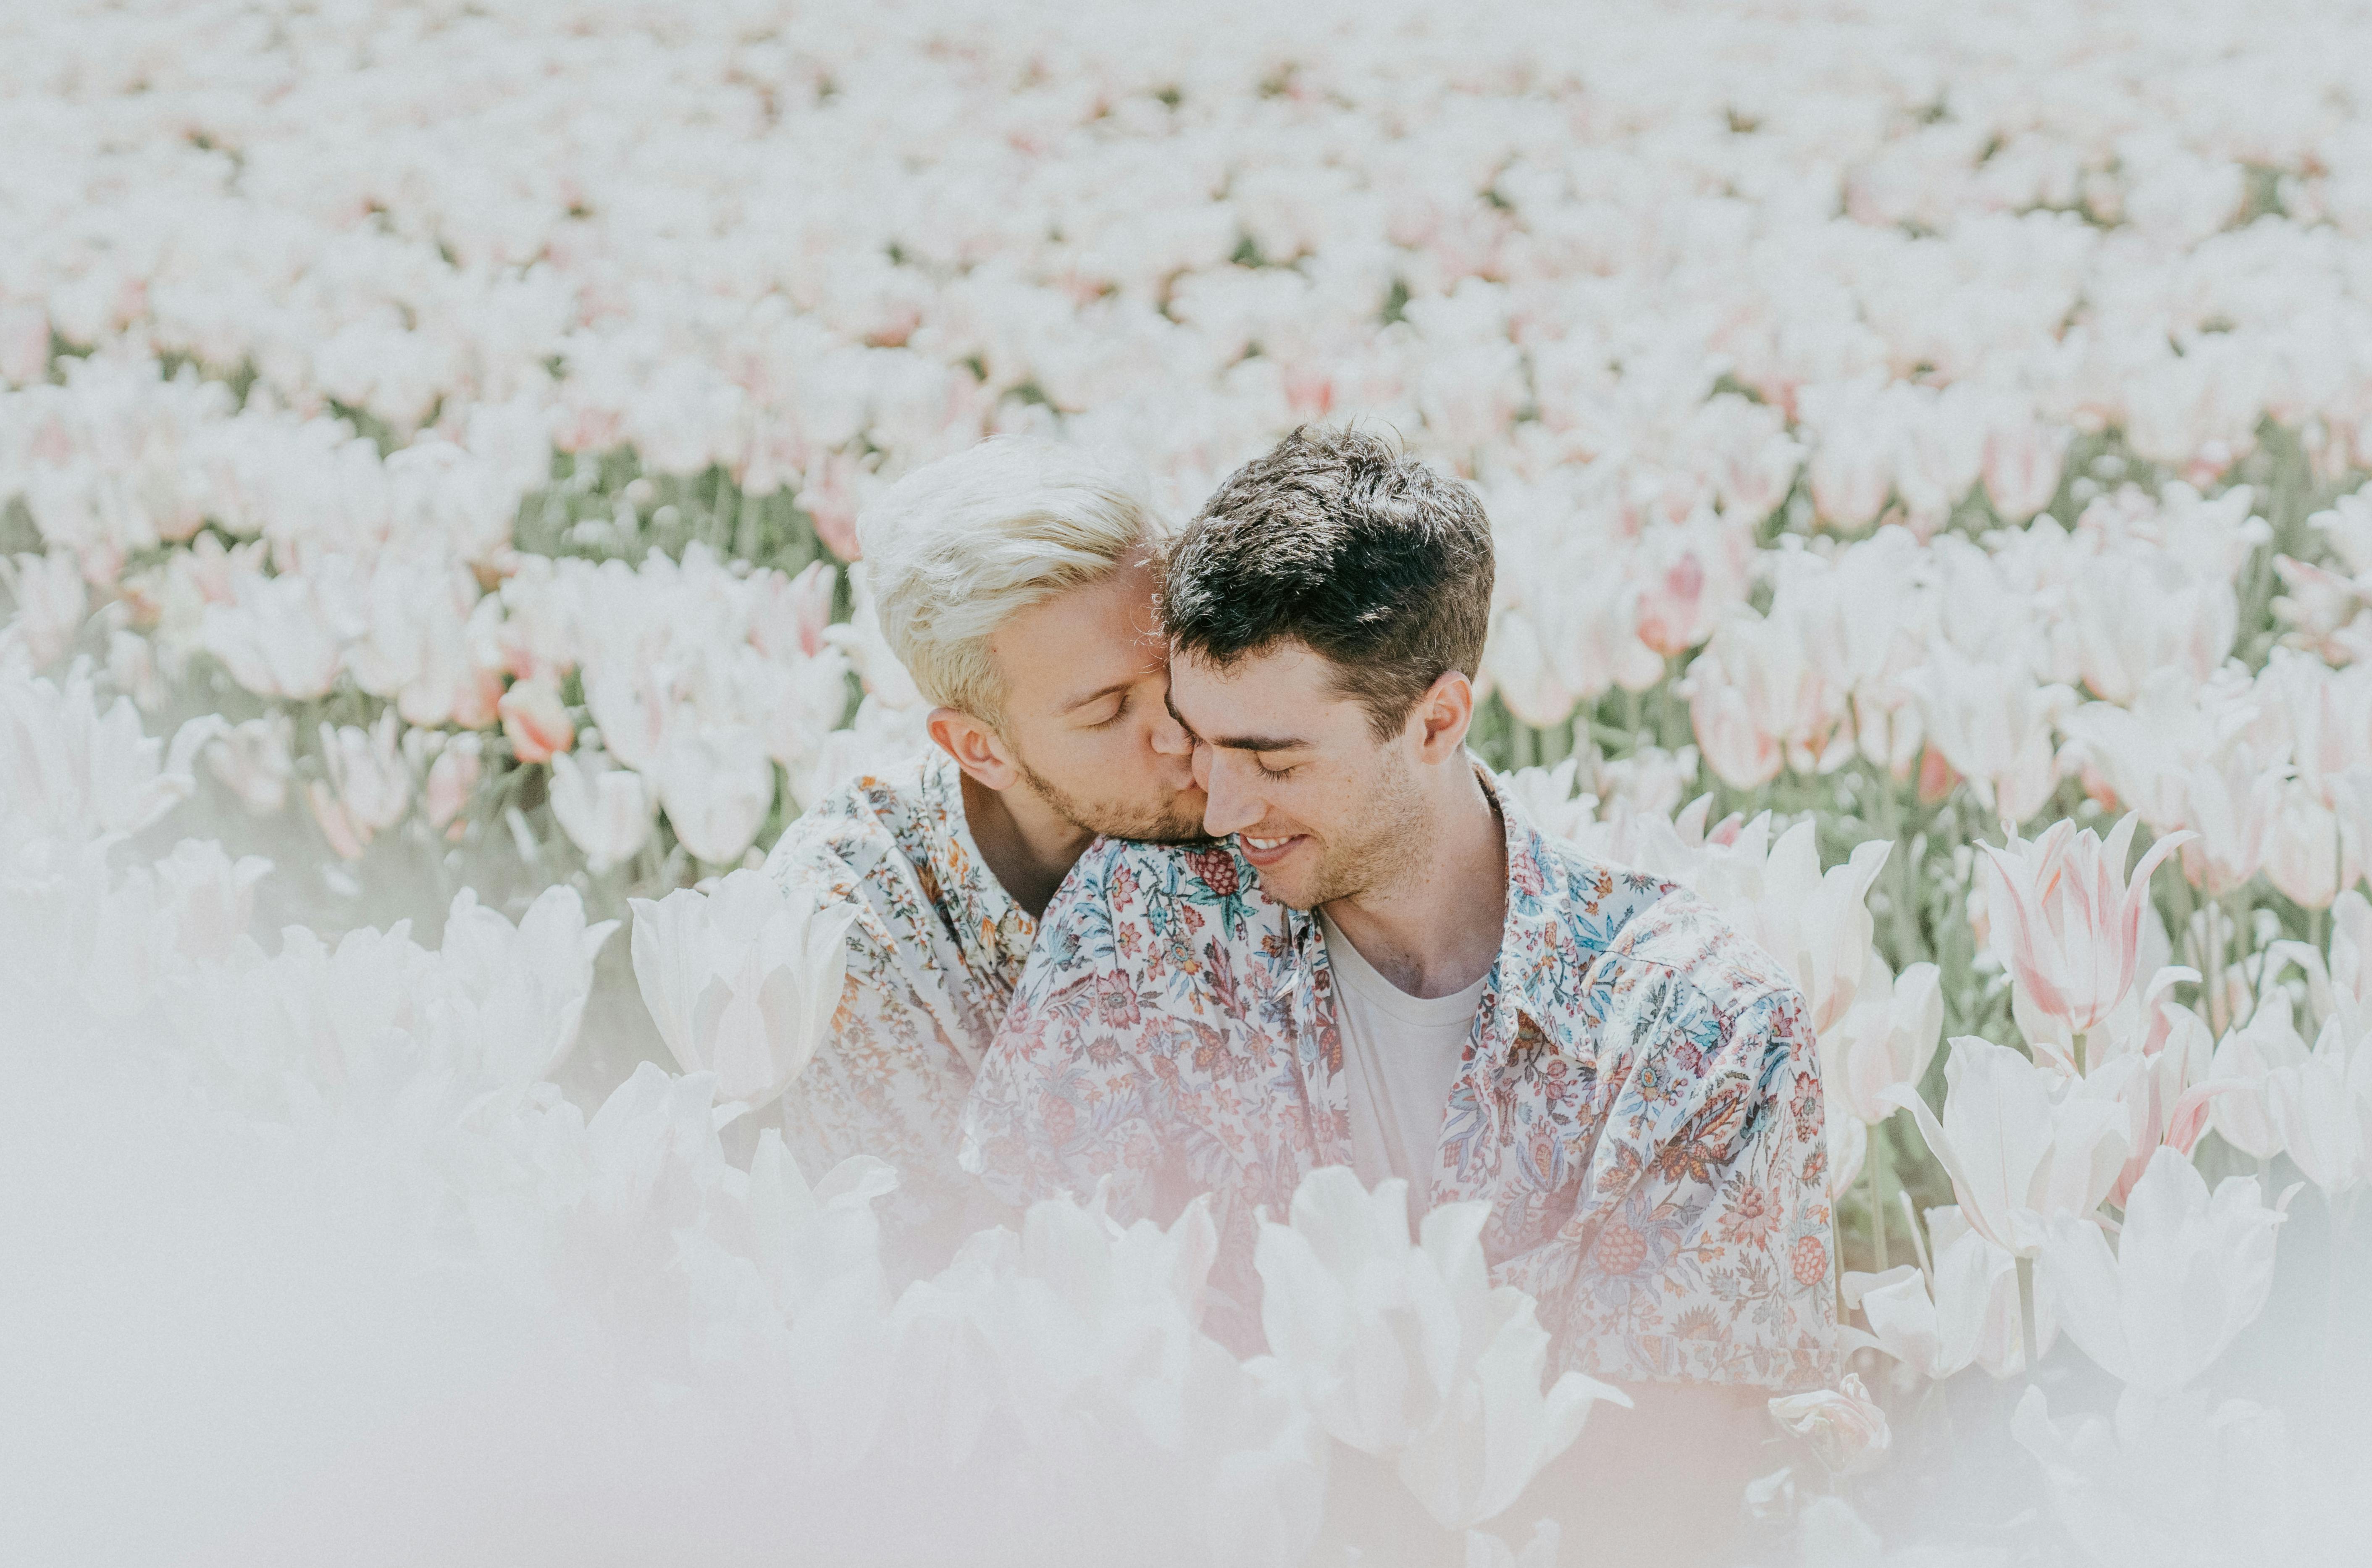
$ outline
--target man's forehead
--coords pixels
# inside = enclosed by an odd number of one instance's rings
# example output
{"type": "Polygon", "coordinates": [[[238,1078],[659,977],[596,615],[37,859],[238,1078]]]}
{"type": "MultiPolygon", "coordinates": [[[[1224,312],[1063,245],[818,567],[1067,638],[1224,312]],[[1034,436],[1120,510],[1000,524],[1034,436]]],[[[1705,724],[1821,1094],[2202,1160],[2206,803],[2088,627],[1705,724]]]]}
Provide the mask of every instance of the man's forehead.
{"type": "Polygon", "coordinates": [[[1337,691],[1331,662],[1301,644],[1292,643],[1248,655],[1223,667],[1186,651],[1172,651],[1170,665],[1170,691],[1173,713],[1189,729],[1215,745],[1231,745],[1249,738],[1268,743],[1314,740],[1332,727],[1332,708],[1347,700],[1337,691]]]}

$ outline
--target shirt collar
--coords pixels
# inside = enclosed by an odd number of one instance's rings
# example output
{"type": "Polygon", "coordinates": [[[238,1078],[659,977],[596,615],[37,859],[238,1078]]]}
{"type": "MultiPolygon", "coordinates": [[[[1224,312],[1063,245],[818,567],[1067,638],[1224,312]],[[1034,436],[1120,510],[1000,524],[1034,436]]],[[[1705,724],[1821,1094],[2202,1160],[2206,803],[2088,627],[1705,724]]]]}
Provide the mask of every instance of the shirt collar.
{"type": "Polygon", "coordinates": [[[928,802],[946,824],[951,845],[950,865],[942,867],[942,896],[962,940],[984,945],[995,963],[1017,976],[1035,939],[1037,923],[991,871],[970,830],[961,785],[962,774],[953,760],[935,745],[925,756],[923,778],[928,802]]]}
{"type": "Polygon", "coordinates": [[[1515,796],[1480,759],[1472,759],[1479,778],[1496,804],[1505,833],[1506,871],[1506,911],[1501,947],[1486,997],[1481,1040],[1496,1061],[1504,1062],[1512,1051],[1528,1019],[1536,1033],[1548,1033],[1554,996],[1542,988],[1547,968],[1541,959],[1555,949],[1558,938],[1553,903],[1546,896],[1552,877],[1547,840],[1515,796]]]}
{"type": "MultiPolygon", "coordinates": [[[[1553,997],[1544,990],[1539,957],[1554,949],[1556,919],[1545,893],[1549,885],[1548,840],[1487,764],[1470,751],[1467,758],[1494,805],[1505,833],[1506,888],[1502,941],[1477,1018],[1482,1041],[1495,1061],[1504,1062],[1513,1050],[1528,1019],[1536,1033],[1547,1034],[1553,997]]],[[[1315,912],[1288,911],[1289,932],[1307,961],[1325,963],[1322,930],[1315,912]]]]}

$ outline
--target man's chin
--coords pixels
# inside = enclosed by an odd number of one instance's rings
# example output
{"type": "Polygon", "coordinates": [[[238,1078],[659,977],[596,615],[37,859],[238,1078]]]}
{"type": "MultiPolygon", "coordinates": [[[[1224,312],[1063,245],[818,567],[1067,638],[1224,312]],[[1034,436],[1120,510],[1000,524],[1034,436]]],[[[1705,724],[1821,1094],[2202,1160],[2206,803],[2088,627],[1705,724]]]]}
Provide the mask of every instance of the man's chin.
{"type": "Polygon", "coordinates": [[[1164,814],[1132,818],[1110,816],[1101,820],[1084,821],[1080,825],[1102,836],[1124,841],[1167,845],[1200,845],[1215,842],[1203,829],[1200,810],[1191,815],[1164,814]]]}
{"type": "Polygon", "coordinates": [[[1184,846],[1207,845],[1219,842],[1204,831],[1200,819],[1187,820],[1165,820],[1150,824],[1142,824],[1133,830],[1104,830],[1105,836],[1154,844],[1184,846]]]}

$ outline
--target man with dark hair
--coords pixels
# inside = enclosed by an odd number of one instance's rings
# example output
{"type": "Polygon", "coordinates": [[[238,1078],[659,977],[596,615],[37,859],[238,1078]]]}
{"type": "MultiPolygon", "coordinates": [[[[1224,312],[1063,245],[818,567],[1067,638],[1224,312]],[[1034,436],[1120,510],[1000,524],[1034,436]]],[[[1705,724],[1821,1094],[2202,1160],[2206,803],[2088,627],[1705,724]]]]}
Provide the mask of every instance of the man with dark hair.
{"type": "Polygon", "coordinates": [[[1223,1237],[1215,1330],[1246,1341],[1257,1281],[1249,1265],[1258,1205],[1281,1214],[1304,1174],[1347,1163],[1368,1183],[1402,1177],[1420,1207],[1482,1199],[1494,1278],[1529,1290],[1555,1339],[1554,1365],[1633,1386],[1647,1419],[1606,1424],[1634,1443],[1655,1432],[1689,1449],[1679,1496],[1692,1501],[1751,1472],[1754,1432],[1737,1418],[1773,1391],[1823,1386],[1834,1371],[1834,1284],[1817,1057],[1803,1003],[1780,967],[1691,893],[1544,836],[1465,747],[1494,583],[1488,520],[1470,490],[1356,430],[1301,430],[1229,478],[1169,553],[1161,592],[1173,714],[1192,739],[1211,847],[1098,843],[1059,893],[967,1109],[964,1161],[1017,1199],[1110,1182],[1112,1213],[1168,1218],[1196,1192],[1211,1192],[1223,1237]]]}

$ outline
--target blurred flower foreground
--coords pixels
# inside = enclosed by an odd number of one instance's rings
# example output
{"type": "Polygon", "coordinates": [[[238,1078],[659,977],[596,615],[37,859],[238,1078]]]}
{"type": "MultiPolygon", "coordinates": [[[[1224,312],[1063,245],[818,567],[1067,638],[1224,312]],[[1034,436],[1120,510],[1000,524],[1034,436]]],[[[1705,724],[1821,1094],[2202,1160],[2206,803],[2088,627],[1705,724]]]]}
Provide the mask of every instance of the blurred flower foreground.
{"type": "Polygon", "coordinates": [[[1531,1301],[1487,1281],[1471,1214],[1440,1210],[1411,1243],[1390,1194],[1321,1172],[1261,1241],[1271,1354],[1239,1362],[1200,1330],[1208,1220],[1121,1227],[1094,1202],[1042,1204],[918,1281],[890,1272],[873,1215],[893,1169],[799,1170],[768,1121],[825,1028],[839,933],[749,870],[805,801],[921,741],[918,701],[874,628],[851,519],[899,473],[998,431],[1041,431],[1125,453],[1176,514],[1298,421],[1370,417],[1481,490],[1503,557],[1478,744],[1557,830],[1702,891],[1791,968],[1821,1029],[1850,1354],[1840,1388],[1774,1401],[1742,1557],[1782,1564],[2269,1563],[2350,1560],[2366,1535],[2371,1283],[2355,1209],[2372,1161],[2372,17],[2359,4],[1405,6],[256,5],[20,6],[0,23],[0,1341],[14,1347],[0,1505],[25,1562],[1588,1562],[1521,1499],[1613,1393],[1544,1366],[1531,1301]]]}

